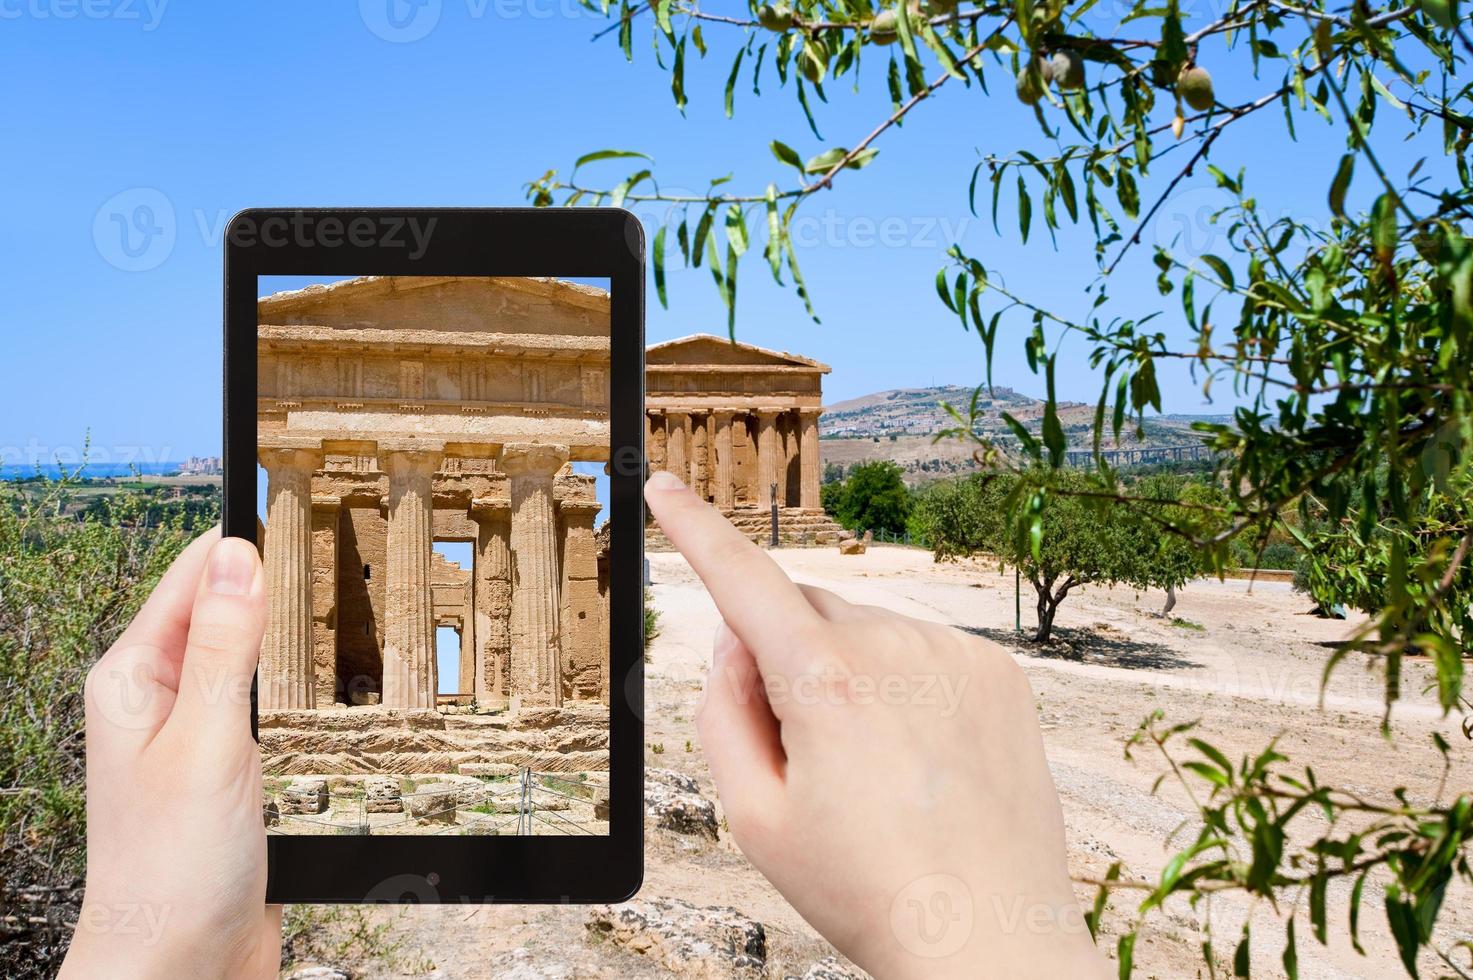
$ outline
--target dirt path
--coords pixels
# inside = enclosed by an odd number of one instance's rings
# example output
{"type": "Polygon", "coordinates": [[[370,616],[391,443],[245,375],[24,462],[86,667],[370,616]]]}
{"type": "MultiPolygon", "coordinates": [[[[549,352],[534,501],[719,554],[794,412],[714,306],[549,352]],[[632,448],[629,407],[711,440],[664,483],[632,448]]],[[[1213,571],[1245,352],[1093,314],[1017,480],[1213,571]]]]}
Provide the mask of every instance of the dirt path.
{"type": "MultiPolygon", "coordinates": [[[[1280,583],[1196,582],[1180,593],[1175,622],[1157,618],[1162,594],[1091,588],[1070,596],[1059,610],[1060,645],[1043,654],[1013,632],[1013,578],[983,564],[935,565],[926,551],[880,546],[859,557],[840,556],[832,549],[782,549],[773,555],[795,578],[861,602],[976,632],[1003,645],[1022,664],[1033,686],[1054,780],[1064,802],[1072,870],[1098,877],[1117,859],[1138,878],[1153,879],[1172,852],[1167,843],[1193,810],[1183,792],[1170,781],[1152,793],[1163,762],[1143,751],[1131,763],[1121,745],[1147,714],[1158,708],[1174,721],[1202,719],[1198,732],[1233,758],[1262,750],[1271,738],[1296,762],[1312,760],[1319,780],[1384,798],[1389,787],[1405,786],[1414,802],[1433,798],[1443,773],[1429,734],[1438,729],[1461,755],[1447,778],[1451,790],[1473,788],[1473,771],[1455,718],[1443,720],[1425,686],[1431,674],[1425,664],[1409,663],[1388,738],[1381,735],[1382,680],[1364,664],[1345,663],[1330,681],[1323,711],[1318,707],[1321,673],[1332,644],[1356,625],[1307,615],[1308,602],[1280,583]]],[[[638,956],[589,941],[580,908],[481,907],[374,910],[370,918],[409,954],[395,969],[371,968],[368,974],[470,977],[650,977],[664,975],[638,956]]],[[[714,797],[693,724],[717,619],[717,610],[678,554],[652,554],[649,561],[661,633],[650,647],[646,764],[690,773],[714,797]]],[[[651,828],[643,897],[674,896],[699,905],[730,905],[768,927],[770,977],[798,976],[828,948],[723,836],[716,845],[651,828]]],[[[1300,900],[1299,971],[1302,977],[1402,976],[1375,886],[1367,885],[1361,930],[1366,956],[1357,955],[1344,937],[1349,888],[1329,889],[1330,947],[1314,942],[1300,900]]],[[[1179,901],[1154,918],[1136,948],[1137,976],[1201,976],[1199,914],[1179,901]]],[[[1252,916],[1254,975],[1281,976],[1282,927],[1269,907],[1218,896],[1209,912],[1218,950],[1230,956],[1246,916],[1252,916]]],[[[1437,936],[1442,943],[1473,931],[1473,896],[1457,885],[1448,894],[1437,936]]],[[[1106,917],[1106,933],[1118,931],[1131,905],[1122,899],[1106,917]]],[[[1033,624],[1026,593],[1023,597],[1024,628],[1033,624]]],[[[1443,973],[1429,955],[1423,975],[1443,973]]]]}

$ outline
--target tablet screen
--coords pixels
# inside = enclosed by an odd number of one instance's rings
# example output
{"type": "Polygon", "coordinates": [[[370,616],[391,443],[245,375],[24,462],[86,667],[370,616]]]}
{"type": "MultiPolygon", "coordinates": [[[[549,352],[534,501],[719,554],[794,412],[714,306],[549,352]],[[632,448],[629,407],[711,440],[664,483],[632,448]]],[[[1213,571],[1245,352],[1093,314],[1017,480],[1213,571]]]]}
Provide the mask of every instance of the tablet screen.
{"type": "Polygon", "coordinates": [[[542,277],[365,276],[260,276],[257,280],[257,537],[265,568],[270,613],[258,673],[258,719],[267,832],[279,835],[583,835],[608,833],[610,671],[609,632],[610,280],[542,277]]]}

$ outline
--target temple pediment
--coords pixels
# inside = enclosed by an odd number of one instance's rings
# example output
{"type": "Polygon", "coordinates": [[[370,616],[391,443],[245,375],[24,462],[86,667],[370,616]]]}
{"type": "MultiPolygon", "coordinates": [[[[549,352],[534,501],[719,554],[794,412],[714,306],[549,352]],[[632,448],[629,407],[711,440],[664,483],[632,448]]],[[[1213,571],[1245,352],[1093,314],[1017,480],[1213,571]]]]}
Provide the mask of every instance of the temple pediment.
{"type": "Polygon", "coordinates": [[[821,362],[786,352],[776,351],[708,334],[696,334],[649,346],[646,352],[646,366],[688,366],[697,368],[719,366],[802,368],[828,373],[830,368],[821,362]]]}
{"type": "Polygon", "coordinates": [[[596,287],[548,278],[408,276],[369,276],[270,295],[258,299],[258,320],[264,336],[273,336],[272,327],[315,327],[350,333],[358,331],[449,334],[466,333],[608,338],[609,293],[596,287]]]}

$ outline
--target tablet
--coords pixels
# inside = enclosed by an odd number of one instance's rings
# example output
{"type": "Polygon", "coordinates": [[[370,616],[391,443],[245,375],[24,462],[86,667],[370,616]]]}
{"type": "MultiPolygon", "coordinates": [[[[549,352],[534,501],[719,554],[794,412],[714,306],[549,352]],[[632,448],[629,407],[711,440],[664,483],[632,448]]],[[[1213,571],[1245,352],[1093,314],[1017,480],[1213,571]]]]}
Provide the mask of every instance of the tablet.
{"type": "Polygon", "coordinates": [[[235,215],[226,231],[224,533],[256,541],[263,557],[269,612],[254,692],[253,728],[261,750],[269,902],[617,902],[635,893],[643,875],[643,234],[637,219],[617,209],[259,209],[235,215]]]}

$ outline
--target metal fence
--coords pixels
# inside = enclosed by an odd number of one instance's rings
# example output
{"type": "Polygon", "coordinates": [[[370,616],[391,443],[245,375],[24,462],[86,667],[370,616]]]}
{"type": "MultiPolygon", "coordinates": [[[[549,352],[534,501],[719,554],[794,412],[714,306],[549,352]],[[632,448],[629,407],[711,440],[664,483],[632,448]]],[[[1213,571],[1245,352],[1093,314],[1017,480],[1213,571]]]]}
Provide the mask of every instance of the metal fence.
{"type": "Polygon", "coordinates": [[[469,782],[452,782],[454,803],[413,814],[410,800],[447,795],[447,789],[406,791],[399,794],[401,813],[384,815],[391,819],[370,820],[366,787],[359,785],[349,791],[328,789],[326,811],[314,814],[273,812],[273,803],[262,804],[267,821],[295,828],[322,828],[308,833],[355,835],[406,833],[398,828],[415,825],[415,834],[422,836],[453,834],[526,835],[545,833],[598,835],[607,832],[594,826],[602,821],[576,819],[567,813],[573,803],[597,811],[595,796],[601,787],[584,781],[522,767],[515,778],[514,791],[505,790],[511,783],[484,778],[480,789],[468,792],[469,782]],[[444,818],[444,827],[434,827],[431,823],[444,818]]]}

